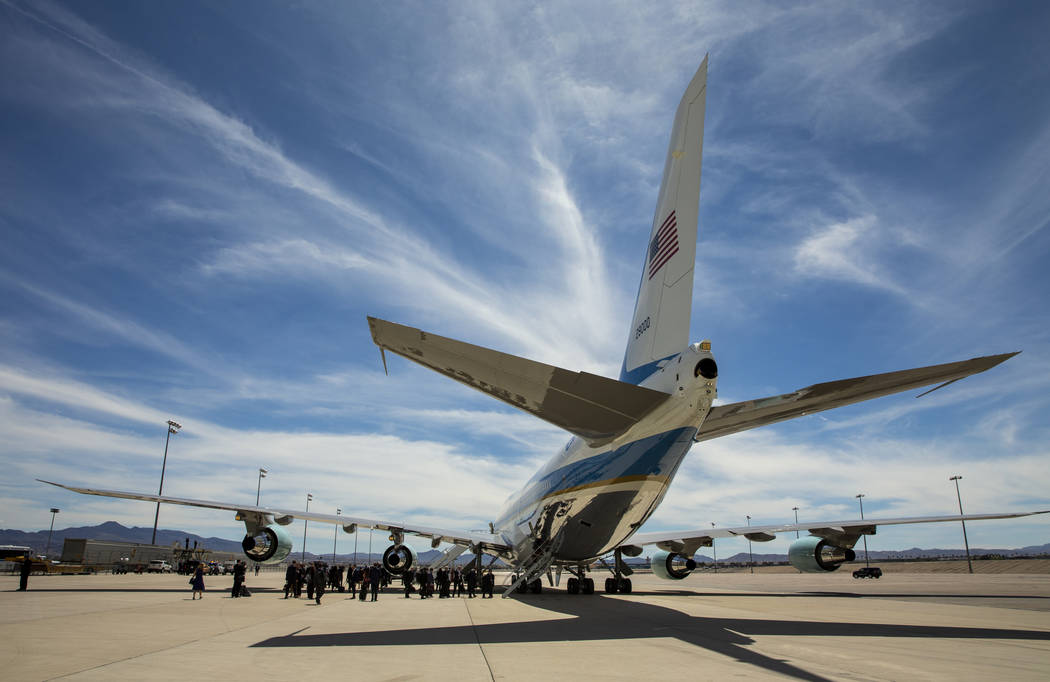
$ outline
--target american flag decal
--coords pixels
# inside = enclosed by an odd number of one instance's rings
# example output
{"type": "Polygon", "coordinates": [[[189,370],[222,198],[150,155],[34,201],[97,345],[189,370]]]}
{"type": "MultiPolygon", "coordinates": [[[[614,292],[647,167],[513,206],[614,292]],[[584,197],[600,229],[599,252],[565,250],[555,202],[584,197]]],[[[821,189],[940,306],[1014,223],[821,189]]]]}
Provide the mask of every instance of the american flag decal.
{"type": "Polygon", "coordinates": [[[659,229],[651,242],[649,250],[648,271],[650,280],[659,271],[666,262],[678,252],[679,248],[675,212],[672,210],[659,229]]]}

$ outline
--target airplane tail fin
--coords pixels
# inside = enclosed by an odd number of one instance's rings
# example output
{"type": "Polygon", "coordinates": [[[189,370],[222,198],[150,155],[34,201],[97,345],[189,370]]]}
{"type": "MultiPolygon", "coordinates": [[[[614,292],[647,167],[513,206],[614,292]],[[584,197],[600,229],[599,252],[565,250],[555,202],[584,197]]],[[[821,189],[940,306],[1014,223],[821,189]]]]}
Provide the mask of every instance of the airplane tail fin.
{"type": "Polygon", "coordinates": [[[620,377],[621,381],[637,384],[655,371],[660,361],[681,351],[688,344],[696,246],[707,72],[706,55],[685,92],[676,112],[654,218],[620,377]]]}

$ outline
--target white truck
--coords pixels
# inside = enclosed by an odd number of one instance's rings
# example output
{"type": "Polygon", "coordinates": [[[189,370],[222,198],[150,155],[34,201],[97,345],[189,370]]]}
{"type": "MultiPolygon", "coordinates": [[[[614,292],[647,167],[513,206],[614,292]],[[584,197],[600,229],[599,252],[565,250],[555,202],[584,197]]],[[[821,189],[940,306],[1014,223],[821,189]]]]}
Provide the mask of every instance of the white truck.
{"type": "Polygon", "coordinates": [[[151,560],[147,568],[147,573],[170,573],[173,569],[171,564],[163,560],[151,560]]]}

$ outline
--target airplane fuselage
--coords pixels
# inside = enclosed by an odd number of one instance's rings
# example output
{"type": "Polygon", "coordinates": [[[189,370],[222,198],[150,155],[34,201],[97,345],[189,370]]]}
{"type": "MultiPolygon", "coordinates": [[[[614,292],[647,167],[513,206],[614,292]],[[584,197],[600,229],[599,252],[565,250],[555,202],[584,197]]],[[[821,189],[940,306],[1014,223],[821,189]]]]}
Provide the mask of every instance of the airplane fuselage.
{"type": "Polygon", "coordinates": [[[659,505],[717,394],[717,376],[705,377],[698,371],[702,360],[714,367],[712,353],[701,344],[691,344],[685,350],[660,362],[657,370],[638,385],[667,393],[668,398],[631,429],[612,442],[595,447],[580,438],[572,438],[520,490],[509,498],[493,525],[497,533],[513,548],[514,561],[527,562],[537,546],[553,541],[555,562],[576,563],[596,558],[627,542],[659,505]]]}

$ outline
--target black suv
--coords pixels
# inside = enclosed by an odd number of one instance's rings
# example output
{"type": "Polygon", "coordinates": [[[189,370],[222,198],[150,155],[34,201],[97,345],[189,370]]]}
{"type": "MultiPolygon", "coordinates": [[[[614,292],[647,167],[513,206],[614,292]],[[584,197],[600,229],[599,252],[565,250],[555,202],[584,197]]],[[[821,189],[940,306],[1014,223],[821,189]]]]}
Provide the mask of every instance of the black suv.
{"type": "Polygon", "coordinates": [[[854,571],[852,575],[855,578],[872,578],[877,579],[882,576],[882,570],[878,567],[865,567],[854,571]]]}

